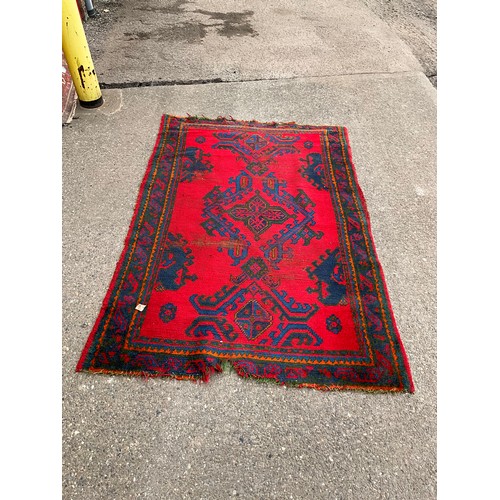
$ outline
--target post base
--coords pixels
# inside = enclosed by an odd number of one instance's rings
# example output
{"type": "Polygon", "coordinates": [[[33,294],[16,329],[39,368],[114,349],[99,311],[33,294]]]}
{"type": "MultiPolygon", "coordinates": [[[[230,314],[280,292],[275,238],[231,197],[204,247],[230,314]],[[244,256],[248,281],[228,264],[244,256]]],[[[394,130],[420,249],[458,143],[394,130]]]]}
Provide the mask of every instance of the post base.
{"type": "Polygon", "coordinates": [[[103,103],[104,102],[102,96],[97,99],[93,101],[85,101],[79,100],[79,103],[81,107],[88,108],[95,108],[100,107],[103,103]]]}

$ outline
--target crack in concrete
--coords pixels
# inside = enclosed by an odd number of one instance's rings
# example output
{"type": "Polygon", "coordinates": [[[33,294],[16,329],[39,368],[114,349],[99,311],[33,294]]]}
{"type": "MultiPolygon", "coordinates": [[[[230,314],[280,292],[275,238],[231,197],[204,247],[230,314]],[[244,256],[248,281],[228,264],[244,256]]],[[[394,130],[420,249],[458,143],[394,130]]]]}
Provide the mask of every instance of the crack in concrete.
{"type": "MultiPolygon", "coordinates": [[[[329,78],[349,76],[366,76],[408,74],[421,73],[418,71],[397,71],[395,72],[366,72],[324,75],[302,76],[300,75],[288,77],[266,78],[245,79],[235,80],[224,80],[221,78],[190,80],[161,80],[126,82],[121,82],[109,83],[101,82],[99,86],[103,89],[119,89],[145,87],[157,87],[183,85],[196,85],[220,83],[226,84],[231,83],[242,83],[249,82],[291,80],[302,79],[329,78]]],[[[438,75],[424,75],[428,78],[436,77],[438,75]]]]}
{"type": "Polygon", "coordinates": [[[213,79],[193,80],[158,80],[139,82],[128,82],[106,83],[100,83],[100,87],[103,89],[121,89],[126,88],[149,87],[167,86],[184,85],[191,85],[213,83],[226,83],[220,78],[213,79]]]}

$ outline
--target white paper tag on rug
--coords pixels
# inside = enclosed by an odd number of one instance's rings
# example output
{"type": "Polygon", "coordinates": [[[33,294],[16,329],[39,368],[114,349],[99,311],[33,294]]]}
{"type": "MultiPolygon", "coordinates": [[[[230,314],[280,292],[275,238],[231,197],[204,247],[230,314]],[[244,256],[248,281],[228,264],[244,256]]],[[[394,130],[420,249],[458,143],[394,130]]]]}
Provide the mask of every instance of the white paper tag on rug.
{"type": "Polygon", "coordinates": [[[139,304],[134,308],[137,310],[142,312],[145,308],[147,306],[143,304],[139,304]]]}

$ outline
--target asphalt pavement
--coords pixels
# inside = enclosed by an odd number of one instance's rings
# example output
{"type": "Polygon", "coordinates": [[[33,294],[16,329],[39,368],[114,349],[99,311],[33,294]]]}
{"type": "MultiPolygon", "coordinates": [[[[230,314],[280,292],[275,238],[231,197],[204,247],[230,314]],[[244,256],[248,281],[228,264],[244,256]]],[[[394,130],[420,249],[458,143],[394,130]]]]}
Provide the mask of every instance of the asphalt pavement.
{"type": "Polygon", "coordinates": [[[134,0],[94,1],[102,16],[88,21],[85,26],[98,77],[103,87],[104,105],[94,111],[78,107],[72,123],[63,127],[63,498],[68,499],[286,499],[436,499],[436,90],[426,61],[387,19],[362,0],[314,0],[303,2],[252,0],[243,3],[229,0],[134,0]],[[341,125],[349,128],[353,158],[371,217],[374,240],[384,270],[396,318],[414,377],[415,394],[373,394],[360,392],[295,389],[243,379],[231,371],[213,376],[209,383],[75,373],[75,365],[96,318],[123,245],[140,184],[164,113],[176,115],[231,116],[235,119],[341,125]]]}

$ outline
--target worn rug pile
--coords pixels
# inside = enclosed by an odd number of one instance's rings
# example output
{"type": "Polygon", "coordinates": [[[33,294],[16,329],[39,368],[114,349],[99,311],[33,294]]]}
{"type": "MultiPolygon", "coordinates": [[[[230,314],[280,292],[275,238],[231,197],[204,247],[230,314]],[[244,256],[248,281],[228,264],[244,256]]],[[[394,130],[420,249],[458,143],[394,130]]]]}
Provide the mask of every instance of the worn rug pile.
{"type": "Polygon", "coordinates": [[[161,376],[208,381],[211,374],[230,364],[239,375],[294,386],[322,389],[358,389],[370,391],[414,391],[408,362],[400,339],[370,229],[367,209],[353,165],[345,127],[246,122],[229,119],[182,118],[164,115],[157,139],[140,191],[125,245],[100,313],[78,363],[77,371],[150,376],[161,376]]]}

